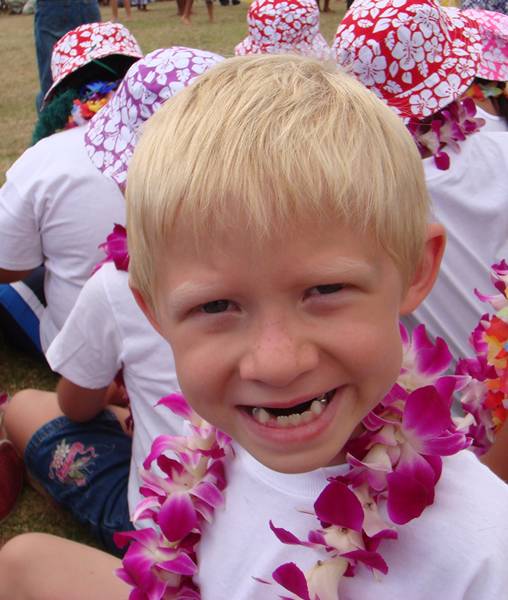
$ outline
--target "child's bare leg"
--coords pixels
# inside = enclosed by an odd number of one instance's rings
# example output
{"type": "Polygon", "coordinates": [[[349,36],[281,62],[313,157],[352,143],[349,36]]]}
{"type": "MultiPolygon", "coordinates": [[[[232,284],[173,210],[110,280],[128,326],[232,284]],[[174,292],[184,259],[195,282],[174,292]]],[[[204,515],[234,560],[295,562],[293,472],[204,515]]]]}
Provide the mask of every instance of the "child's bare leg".
{"type": "Polygon", "coordinates": [[[23,456],[27,444],[34,433],[47,422],[63,415],[58,405],[56,393],[32,389],[26,389],[15,394],[7,406],[5,412],[5,418],[4,423],[8,438],[11,440],[19,454],[23,456]]]}
{"type": "Polygon", "coordinates": [[[124,600],[128,598],[130,588],[114,574],[114,570],[120,566],[120,560],[106,553],[84,545],[50,535],[33,533],[19,536],[9,541],[0,551],[0,600],[124,600]]]}
{"type": "Polygon", "coordinates": [[[177,4],[177,16],[182,16],[184,12],[185,4],[185,0],[176,0],[177,4]]]}
{"type": "Polygon", "coordinates": [[[130,20],[131,18],[131,9],[130,0],[124,0],[124,6],[127,20],[130,20]]]}
{"type": "Polygon", "coordinates": [[[118,0],[110,0],[110,4],[112,12],[112,20],[116,22],[118,19],[118,0]]]}
{"type": "Polygon", "coordinates": [[[206,4],[208,15],[209,22],[212,23],[214,22],[213,7],[213,0],[207,0],[206,3],[206,4]]]}
{"type": "Polygon", "coordinates": [[[190,16],[192,10],[193,0],[185,0],[185,2],[183,12],[181,19],[182,23],[186,24],[187,25],[191,25],[191,20],[190,16]]]}

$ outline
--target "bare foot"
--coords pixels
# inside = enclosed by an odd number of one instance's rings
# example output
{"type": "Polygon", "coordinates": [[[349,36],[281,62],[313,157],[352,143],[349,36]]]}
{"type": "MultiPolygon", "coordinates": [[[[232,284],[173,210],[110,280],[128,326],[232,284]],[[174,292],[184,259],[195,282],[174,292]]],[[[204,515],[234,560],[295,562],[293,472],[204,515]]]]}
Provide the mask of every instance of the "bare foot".
{"type": "Polygon", "coordinates": [[[190,18],[186,16],[181,16],[181,20],[182,24],[190,26],[192,24],[190,18]]]}

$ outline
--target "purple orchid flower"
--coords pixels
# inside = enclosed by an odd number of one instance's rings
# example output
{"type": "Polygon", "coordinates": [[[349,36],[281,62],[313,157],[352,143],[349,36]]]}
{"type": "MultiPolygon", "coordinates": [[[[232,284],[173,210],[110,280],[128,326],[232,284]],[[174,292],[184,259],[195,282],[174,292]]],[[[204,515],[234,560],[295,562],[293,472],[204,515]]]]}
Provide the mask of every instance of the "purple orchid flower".
{"type": "Polygon", "coordinates": [[[129,258],[127,242],[127,232],[124,226],[115,223],[113,230],[107,237],[105,242],[99,245],[99,248],[105,252],[106,257],[96,265],[92,272],[92,274],[99,270],[102,266],[108,262],[114,262],[116,269],[123,271],[128,271],[129,262],[129,258]]]}
{"type": "Polygon", "coordinates": [[[114,539],[118,546],[122,547],[131,542],[122,562],[122,567],[115,572],[121,579],[135,588],[130,595],[128,600],[164,600],[167,591],[176,590],[181,586],[183,577],[190,577],[197,572],[197,566],[187,553],[167,545],[157,532],[151,528],[128,532],[114,533],[114,539]]]}

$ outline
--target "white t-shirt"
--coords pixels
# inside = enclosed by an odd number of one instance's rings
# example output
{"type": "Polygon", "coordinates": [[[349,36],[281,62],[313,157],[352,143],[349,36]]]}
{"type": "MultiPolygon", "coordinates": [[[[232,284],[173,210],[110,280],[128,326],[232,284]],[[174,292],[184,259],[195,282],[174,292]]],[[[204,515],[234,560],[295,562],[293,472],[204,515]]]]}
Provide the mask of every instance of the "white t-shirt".
{"type": "MultiPolygon", "coordinates": [[[[436,502],[417,519],[399,528],[399,540],[383,542],[379,550],[389,566],[389,574],[376,577],[359,565],[355,578],[346,578],[341,582],[340,600],[500,600],[507,597],[508,575],[506,560],[508,553],[508,487],[477,460],[471,452],[465,451],[454,457],[445,459],[443,473],[436,490],[436,502]]],[[[270,471],[240,448],[236,457],[227,467],[228,485],[225,492],[225,507],[216,511],[213,522],[205,531],[198,547],[199,583],[203,600],[268,600],[277,598],[284,590],[277,586],[269,587],[254,580],[252,576],[271,581],[271,572],[283,563],[294,562],[305,572],[313,566],[317,558],[314,550],[282,544],[269,529],[269,521],[294,533],[301,539],[306,539],[309,529],[319,528],[316,518],[298,511],[311,510],[329,475],[340,473],[345,467],[328,468],[301,475],[287,475],[270,471]]]]}
{"type": "Polygon", "coordinates": [[[473,354],[468,338],[482,314],[489,310],[489,306],[479,300],[474,293],[475,288],[485,294],[495,293],[490,278],[490,266],[502,258],[508,258],[508,134],[499,132],[479,132],[474,134],[460,145],[460,154],[448,149],[451,160],[450,170],[442,171],[436,168],[432,158],[424,159],[423,164],[435,219],[446,227],[447,235],[447,244],[438,279],[431,293],[409,319],[404,319],[412,326],[416,322],[425,324],[431,335],[443,337],[447,341],[454,356],[469,356],[473,354]]]}
{"type": "Polygon", "coordinates": [[[482,118],[485,120],[485,124],[481,130],[482,132],[493,131],[508,132],[508,126],[504,118],[490,113],[486,111],[477,105],[476,108],[476,117],[482,118]]]}
{"type": "Polygon", "coordinates": [[[44,350],[62,327],[83,285],[90,275],[94,265],[104,257],[103,252],[97,248],[111,231],[114,223],[125,223],[125,205],[123,196],[116,184],[100,173],[90,160],[84,146],[84,126],[55,134],[42,140],[23,154],[8,171],[6,183],[0,190],[0,268],[12,270],[27,270],[45,264],[45,291],[47,307],[42,316],[40,326],[41,343],[44,350]]]}
{"type": "Polygon", "coordinates": [[[123,377],[130,400],[134,423],[133,444],[128,496],[131,514],[140,498],[139,491],[140,480],[138,471],[149,452],[154,437],[164,434],[177,435],[182,433],[182,420],[164,407],[153,408],[161,398],[178,390],[173,356],[170,346],[152,327],[136,303],[128,285],[128,274],[123,271],[118,271],[112,263],[107,263],[85,284],[64,326],[49,348],[46,356],[51,368],[77,385],[91,389],[97,389],[110,385],[119,369],[123,368],[123,377]]]}

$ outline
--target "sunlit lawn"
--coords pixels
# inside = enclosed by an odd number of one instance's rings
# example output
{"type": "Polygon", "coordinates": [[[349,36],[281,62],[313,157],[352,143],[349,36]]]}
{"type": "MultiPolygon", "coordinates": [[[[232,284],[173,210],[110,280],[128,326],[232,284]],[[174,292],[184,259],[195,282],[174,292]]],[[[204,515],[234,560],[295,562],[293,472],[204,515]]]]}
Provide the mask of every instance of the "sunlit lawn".
{"type": "MultiPolygon", "coordinates": [[[[0,22],[0,183],[4,182],[5,172],[28,145],[35,118],[34,99],[38,89],[38,84],[33,37],[33,16],[9,16],[1,14],[0,22]]],[[[194,2],[193,26],[189,27],[183,26],[176,14],[176,4],[172,1],[151,3],[147,12],[133,10],[133,20],[127,24],[137,38],[143,50],[147,53],[157,48],[180,45],[211,50],[231,57],[235,45],[246,35],[246,24],[245,19],[247,4],[243,3],[238,6],[222,7],[219,3],[215,3],[215,24],[208,24],[204,2],[194,2]]],[[[89,538],[81,528],[26,486],[24,493],[15,512],[0,527],[0,545],[15,534],[28,531],[44,531],[90,543],[89,538]]],[[[32,359],[20,355],[7,348],[0,336],[0,389],[11,394],[26,387],[36,387],[50,390],[54,388],[56,379],[48,370],[32,359]]],[[[321,29],[326,38],[331,41],[346,4],[332,1],[333,12],[321,16],[321,29]]],[[[102,8],[103,20],[110,18],[110,10],[102,8]]],[[[125,15],[120,8],[120,17],[125,15]]]]}

